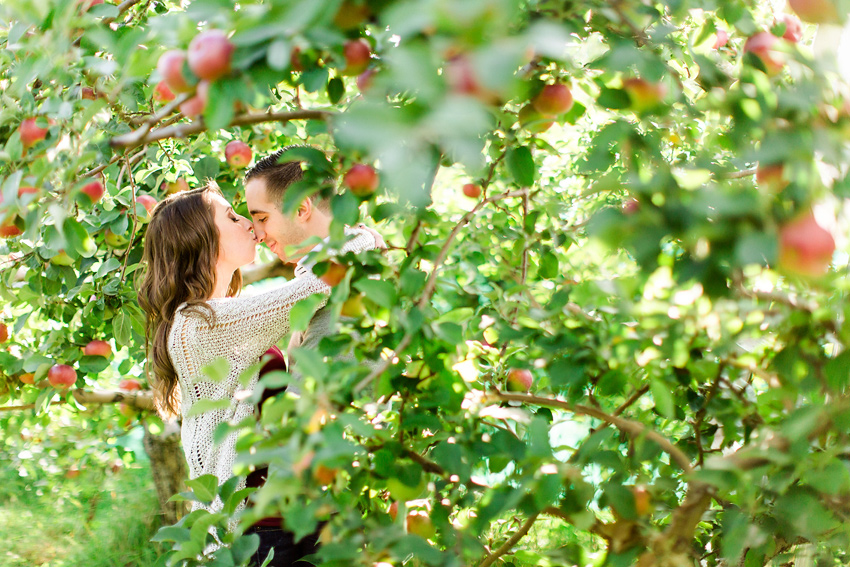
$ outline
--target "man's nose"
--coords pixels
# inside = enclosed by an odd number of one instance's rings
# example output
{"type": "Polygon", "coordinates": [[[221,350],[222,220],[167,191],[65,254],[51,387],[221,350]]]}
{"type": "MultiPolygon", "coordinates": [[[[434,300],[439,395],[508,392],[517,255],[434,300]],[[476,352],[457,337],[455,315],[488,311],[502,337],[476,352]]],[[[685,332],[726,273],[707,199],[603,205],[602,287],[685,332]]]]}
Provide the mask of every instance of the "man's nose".
{"type": "Polygon", "coordinates": [[[263,242],[265,239],[265,233],[258,225],[254,224],[254,234],[257,239],[259,242],[263,242]]]}

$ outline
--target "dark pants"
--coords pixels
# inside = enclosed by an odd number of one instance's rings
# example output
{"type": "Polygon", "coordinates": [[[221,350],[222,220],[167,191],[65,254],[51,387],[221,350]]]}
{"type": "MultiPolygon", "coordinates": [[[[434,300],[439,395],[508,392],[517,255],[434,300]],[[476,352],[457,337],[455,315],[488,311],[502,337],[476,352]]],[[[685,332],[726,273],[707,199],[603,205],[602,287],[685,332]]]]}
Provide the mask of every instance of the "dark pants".
{"type": "Polygon", "coordinates": [[[246,534],[257,533],[260,539],[259,547],[254,557],[253,567],[260,567],[271,549],[274,549],[274,559],[269,563],[269,567],[288,567],[292,566],[307,567],[312,563],[298,561],[304,557],[316,553],[318,549],[318,531],[303,538],[295,544],[293,533],[274,526],[254,526],[246,530],[246,534]]]}

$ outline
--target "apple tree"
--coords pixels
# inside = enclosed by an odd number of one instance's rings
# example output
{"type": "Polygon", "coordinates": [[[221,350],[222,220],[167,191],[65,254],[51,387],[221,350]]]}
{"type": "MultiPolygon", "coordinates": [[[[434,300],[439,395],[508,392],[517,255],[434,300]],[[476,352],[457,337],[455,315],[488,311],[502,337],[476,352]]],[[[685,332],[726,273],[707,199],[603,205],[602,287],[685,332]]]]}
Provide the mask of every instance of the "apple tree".
{"type": "MultiPolygon", "coordinates": [[[[847,0],[777,2],[480,0],[283,0],[232,4],[213,0],[104,3],[43,1],[0,7],[3,107],[0,115],[5,352],[0,353],[0,403],[34,409],[26,418],[2,416],[5,428],[64,412],[91,423],[95,438],[124,425],[105,400],[150,408],[149,396],[118,389],[119,380],[135,379],[146,391],[144,324],[134,288],[149,211],[162,196],[214,179],[243,213],[241,176],[252,159],[293,143],[287,157],[303,161],[306,179],[289,191],[281,207],[290,211],[308,194],[329,195],[335,219],[331,240],[341,241],[343,225],[366,221],[381,230],[390,248],[353,257],[319,258],[318,271],[335,277],[329,308],[341,331],[315,349],[292,352],[302,375],[298,391],[267,400],[260,417],[221,426],[218,435],[239,434],[236,476],[220,485],[213,477],[195,478],[177,500],[224,501],[221,510],[192,512],[154,536],[168,546],[170,564],[243,565],[257,542],[239,535],[255,518],[279,513],[298,537],[320,529],[322,565],[763,565],[811,556],[822,566],[847,563],[850,484],[844,423],[850,416],[846,274],[846,210],[850,88],[835,56],[847,0]],[[269,466],[269,481],[257,491],[238,491],[240,478],[257,466],[269,466]],[[204,558],[215,532],[225,545],[204,558]]],[[[292,310],[293,329],[306,329],[316,303],[307,301],[292,310]]],[[[285,372],[265,376],[252,394],[293,381],[285,372]]],[[[280,271],[272,263],[250,268],[250,281],[280,271]]],[[[145,427],[163,431],[169,425],[146,413],[145,427]]]]}

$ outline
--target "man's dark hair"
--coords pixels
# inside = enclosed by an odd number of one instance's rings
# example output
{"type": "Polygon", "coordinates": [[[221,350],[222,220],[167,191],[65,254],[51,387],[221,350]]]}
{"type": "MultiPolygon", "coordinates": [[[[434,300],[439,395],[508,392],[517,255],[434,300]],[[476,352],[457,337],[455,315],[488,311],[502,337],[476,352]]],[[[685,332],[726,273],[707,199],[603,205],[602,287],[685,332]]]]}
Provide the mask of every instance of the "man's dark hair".
{"type": "MultiPolygon", "coordinates": [[[[309,146],[299,145],[289,145],[267,156],[258,162],[245,174],[245,183],[256,178],[265,180],[268,201],[278,204],[278,208],[282,209],[284,196],[287,188],[303,178],[302,161],[297,159],[280,162],[281,157],[288,151],[298,148],[305,148],[309,146]]],[[[316,206],[327,213],[330,209],[329,200],[317,197],[313,201],[316,206]]]]}

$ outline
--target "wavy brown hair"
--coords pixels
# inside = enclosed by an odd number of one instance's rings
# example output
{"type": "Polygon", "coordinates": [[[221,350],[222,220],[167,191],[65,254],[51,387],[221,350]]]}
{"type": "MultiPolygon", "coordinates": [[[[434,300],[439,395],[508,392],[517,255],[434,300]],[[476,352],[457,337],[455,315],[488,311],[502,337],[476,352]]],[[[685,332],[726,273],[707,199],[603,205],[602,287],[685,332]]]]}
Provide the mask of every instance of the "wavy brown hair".
{"type": "MultiPolygon", "coordinates": [[[[168,338],[178,306],[186,302],[187,309],[199,315],[210,325],[215,324],[215,313],[206,301],[214,292],[216,281],[216,264],[219,254],[219,233],[214,221],[214,209],[207,195],[221,193],[215,182],[209,181],[204,187],[177,193],[166,198],[153,209],[145,237],[143,263],[146,268],[142,282],[138,287],[138,300],[147,317],[146,328],[146,352],[157,409],[163,416],[173,416],[179,412],[180,399],[177,374],[168,351],[168,338]]],[[[237,269],[228,289],[228,296],[236,295],[240,291],[242,282],[241,273],[237,269]]]]}

